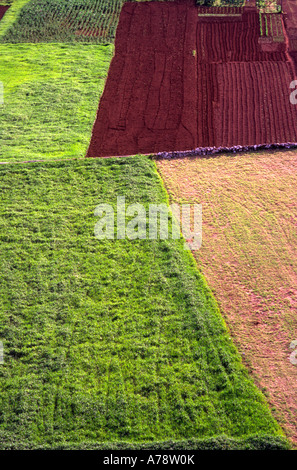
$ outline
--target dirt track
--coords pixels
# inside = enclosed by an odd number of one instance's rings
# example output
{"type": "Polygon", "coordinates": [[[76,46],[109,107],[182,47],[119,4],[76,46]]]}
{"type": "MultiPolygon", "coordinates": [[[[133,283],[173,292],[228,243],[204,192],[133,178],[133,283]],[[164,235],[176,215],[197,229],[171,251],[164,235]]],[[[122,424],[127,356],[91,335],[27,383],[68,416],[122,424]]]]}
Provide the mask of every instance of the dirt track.
{"type": "Polygon", "coordinates": [[[275,142],[297,142],[297,109],[289,101],[290,90],[289,85],[294,78],[293,66],[289,60],[286,42],[280,36],[280,41],[270,44],[259,41],[260,34],[259,15],[255,9],[227,8],[228,16],[215,16],[217,9],[208,9],[206,17],[203,7],[199,9],[192,3],[151,2],[147,3],[126,3],[122,10],[116,38],[116,53],[111,65],[104,93],[101,100],[87,157],[92,157],[157,153],[162,151],[187,150],[199,147],[264,144],[275,142]]]}
{"type": "Polygon", "coordinates": [[[292,28],[297,28],[297,5],[296,0],[283,0],[282,5],[283,10],[286,16],[286,20],[288,32],[290,32],[291,27],[292,28]]]}

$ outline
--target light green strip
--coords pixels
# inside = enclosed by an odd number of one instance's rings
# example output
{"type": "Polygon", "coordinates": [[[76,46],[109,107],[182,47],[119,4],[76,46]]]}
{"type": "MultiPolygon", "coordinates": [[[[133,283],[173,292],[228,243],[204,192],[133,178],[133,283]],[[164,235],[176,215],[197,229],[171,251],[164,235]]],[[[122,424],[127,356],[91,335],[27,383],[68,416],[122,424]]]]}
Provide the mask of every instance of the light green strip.
{"type": "Polygon", "coordinates": [[[0,22],[0,38],[4,35],[17,18],[19,16],[20,10],[31,0],[16,0],[5,14],[1,21],[0,22]]]}

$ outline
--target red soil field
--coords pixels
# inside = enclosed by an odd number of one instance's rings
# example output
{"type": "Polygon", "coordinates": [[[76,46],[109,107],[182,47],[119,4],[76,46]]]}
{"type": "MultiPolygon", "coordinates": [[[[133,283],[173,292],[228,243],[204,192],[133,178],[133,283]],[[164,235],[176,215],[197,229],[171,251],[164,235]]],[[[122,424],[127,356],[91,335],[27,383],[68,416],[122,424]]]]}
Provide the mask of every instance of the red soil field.
{"type": "Polygon", "coordinates": [[[0,4],[0,20],[1,20],[6,12],[9,8],[9,6],[1,6],[0,4]]]}
{"type": "Polygon", "coordinates": [[[92,157],[129,155],[140,153],[146,154],[168,151],[192,150],[198,147],[266,144],[270,143],[297,142],[297,108],[290,103],[290,83],[294,78],[293,62],[288,53],[288,42],[283,34],[273,45],[261,44],[259,14],[255,8],[220,8],[220,17],[215,9],[197,8],[192,1],[178,3],[164,2],[125,3],[122,10],[116,36],[115,50],[104,92],[99,107],[87,156],[92,157]]]}
{"type": "Polygon", "coordinates": [[[286,29],[289,47],[289,52],[294,64],[296,73],[297,75],[297,5],[296,0],[283,0],[282,6],[284,14],[284,21],[286,29]]]}
{"type": "Polygon", "coordinates": [[[297,30],[297,5],[296,0],[283,0],[282,3],[282,8],[285,14],[285,18],[287,30],[289,35],[290,35],[292,31],[290,30],[297,30]]]}

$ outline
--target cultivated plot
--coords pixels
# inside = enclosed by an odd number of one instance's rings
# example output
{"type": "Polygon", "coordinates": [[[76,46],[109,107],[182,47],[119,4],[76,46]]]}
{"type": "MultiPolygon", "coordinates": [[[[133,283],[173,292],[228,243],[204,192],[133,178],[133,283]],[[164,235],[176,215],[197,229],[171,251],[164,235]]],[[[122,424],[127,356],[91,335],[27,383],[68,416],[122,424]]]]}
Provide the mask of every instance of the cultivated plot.
{"type": "Polygon", "coordinates": [[[0,44],[0,54],[1,58],[0,79],[3,85],[4,97],[4,103],[0,107],[0,160],[5,162],[31,160],[42,160],[50,158],[83,158],[88,147],[92,129],[92,125],[96,114],[97,103],[103,89],[113,51],[113,45],[85,45],[79,44],[75,46],[63,44],[0,44]]]}
{"type": "Polygon", "coordinates": [[[176,4],[171,2],[135,3],[125,3],[122,10],[116,38],[116,53],[111,65],[105,90],[101,100],[87,157],[93,157],[194,149],[198,147],[247,145],[289,142],[297,142],[297,110],[290,102],[290,84],[294,77],[294,68],[288,54],[282,23],[272,21],[267,34],[277,34],[278,39],[271,48],[261,35],[259,11],[252,8],[220,8],[221,14],[217,15],[217,9],[198,9],[192,2],[176,4]]]}

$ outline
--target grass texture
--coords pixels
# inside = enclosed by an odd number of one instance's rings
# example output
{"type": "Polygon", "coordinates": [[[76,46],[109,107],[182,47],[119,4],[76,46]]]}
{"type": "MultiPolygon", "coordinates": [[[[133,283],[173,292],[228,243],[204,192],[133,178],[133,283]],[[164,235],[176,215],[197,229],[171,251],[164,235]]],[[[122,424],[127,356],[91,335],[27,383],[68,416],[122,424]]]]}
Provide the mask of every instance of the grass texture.
{"type": "MultiPolygon", "coordinates": [[[[17,43],[62,42],[107,43],[113,43],[115,38],[117,24],[122,6],[125,0],[17,0],[10,16],[10,21],[7,21],[2,34],[0,25],[0,42],[17,43]]],[[[134,0],[137,1],[147,1],[145,0],[134,0]]]]}
{"type": "Polygon", "coordinates": [[[0,161],[10,161],[37,160],[56,158],[69,158],[84,157],[88,146],[100,96],[103,90],[110,62],[113,52],[113,46],[51,44],[19,45],[6,45],[0,45],[1,66],[0,73],[0,80],[3,84],[4,92],[4,105],[0,106],[0,118],[1,122],[0,137],[0,161]]]}
{"type": "Polygon", "coordinates": [[[4,346],[4,364],[0,366],[0,448],[9,448],[138,448],[287,448],[288,444],[279,426],[273,418],[263,395],[252,382],[235,348],[212,295],[182,240],[97,240],[94,236],[95,217],[94,210],[99,202],[115,204],[117,195],[126,196],[126,203],[168,203],[166,193],[158,177],[154,162],[145,157],[87,160],[8,165],[0,166],[1,209],[0,214],[0,235],[2,249],[0,255],[0,279],[1,297],[0,338],[4,346]]]}

